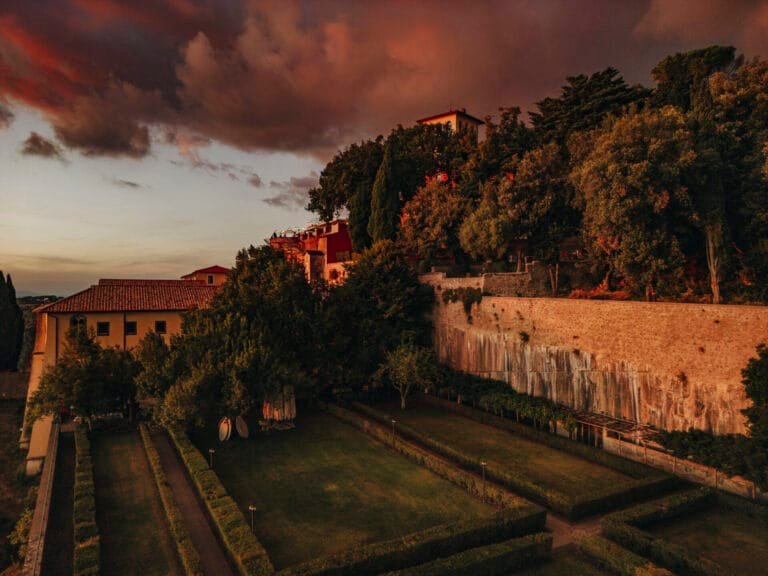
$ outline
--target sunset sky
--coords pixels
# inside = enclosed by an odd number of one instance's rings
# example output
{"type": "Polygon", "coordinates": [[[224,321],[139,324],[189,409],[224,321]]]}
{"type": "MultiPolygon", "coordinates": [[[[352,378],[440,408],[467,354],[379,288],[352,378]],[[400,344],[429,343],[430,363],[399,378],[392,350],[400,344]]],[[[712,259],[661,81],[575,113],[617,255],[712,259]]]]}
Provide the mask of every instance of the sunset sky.
{"type": "Polygon", "coordinates": [[[566,76],[615,67],[631,82],[651,85],[650,68],[667,54],[716,44],[732,44],[748,57],[768,57],[768,1],[708,0],[574,0],[398,2],[311,2],[223,0],[0,0],[0,270],[12,273],[19,292],[67,294],[85,287],[100,277],[173,277],[210,264],[231,265],[239,247],[263,241],[275,230],[304,225],[313,219],[304,209],[307,191],[336,149],[451,107],[464,107],[475,116],[491,115],[501,106],[517,105],[529,111],[537,100],[556,93],[566,76]]]}

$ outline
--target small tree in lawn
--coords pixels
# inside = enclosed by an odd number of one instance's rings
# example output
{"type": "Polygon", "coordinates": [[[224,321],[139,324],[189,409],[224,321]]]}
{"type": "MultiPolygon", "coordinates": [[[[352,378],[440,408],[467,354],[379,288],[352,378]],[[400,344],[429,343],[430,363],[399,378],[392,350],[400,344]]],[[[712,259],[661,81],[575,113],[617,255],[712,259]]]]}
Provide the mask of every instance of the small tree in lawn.
{"type": "Polygon", "coordinates": [[[388,379],[399,393],[401,402],[401,409],[406,409],[406,399],[415,388],[428,388],[434,385],[438,376],[438,366],[432,350],[412,344],[402,344],[393,351],[388,353],[381,371],[388,379]]]}
{"type": "Polygon", "coordinates": [[[746,463],[749,475],[763,491],[768,489],[768,348],[762,343],[757,349],[758,357],[750,359],[747,365],[742,371],[743,381],[747,397],[752,401],[752,405],[742,411],[747,418],[751,448],[746,463]]]}

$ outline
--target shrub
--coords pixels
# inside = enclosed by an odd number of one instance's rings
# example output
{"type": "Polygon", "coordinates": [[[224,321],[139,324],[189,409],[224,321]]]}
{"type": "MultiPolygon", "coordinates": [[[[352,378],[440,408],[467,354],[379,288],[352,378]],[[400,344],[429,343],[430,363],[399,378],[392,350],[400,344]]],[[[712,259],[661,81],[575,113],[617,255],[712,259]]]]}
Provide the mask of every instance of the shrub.
{"type": "Polygon", "coordinates": [[[723,573],[722,569],[713,562],[695,556],[680,546],[655,537],[641,529],[648,526],[680,517],[716,504],[717,494],[709,489],[696,489],[672,495],[659,500],[639,505],[627,510],[613,514],[603,519],[601,526],[604,535],[633,552],[648,558],[666,568],[693,576],[718,576],[723,573]]]}
{"type": "Polygon", "coordinates": [[[672,573],[655,565],[649,561],[618,545],[599,536],[594,536],[580,540],[577,547],[596,564],[610,573],[622,576],[672,576],[672,573]]]}
{"type": "Polygon", "coordinates": [[[443,302],[446,304],[461,301],[466,314],[469,315],[473,304],[482,302],[483,293],[480,288],[463,287],[459,288],[445,290],[442,295],[443,302]]]}
{"type": "Polygon", "coordinates": [[[90,444],[86,431],[78,427],[75,432],[75,451],[76,455],[73,512],[74,538],[73,571],[75,576],[87,576],[98,575],[100,571],[100,546],[99,533],[95,515],[95,505],[93,469],[90,451],[90,444]]]}
{"type": "Polygon", "coordinates": [[[267,553],[250,529],[241,510],[228,494],[215,473],[209,467],[204,457],[180,428],[170,427],[168,431],[207,509],[220,538],[235,564],[240,574],[244,576],[269,576],[275,572],[267,553]]]}
{"type": "Polygon", "coordinates": [[[142,423],[140,427],[140,433],[159,493],[170,531],[175,543],[178,554],[184,567],[185,573],[189,576],[196,576],[204,574],[200,558],[190,538],[186,523],[173,495],[163,468],[156,448],[152,440],[146,424],[142,423]]]}
{"type": "Polygon", "coordinates": [[[414,567],[388,573],[386,576],[491,576],[499,574],[511,573],[549,555],[551,551],[552,541],[552,536],[548,534],[534,534],[500,543],[488,545],[476,548],[414,567]]]}
{"type": "Polygon", "coordinates": [[[367,545],[337,554],[315,560],[281,571],[278,576],[365,576],[415,566],[435,559],[449,556],[481,546],[500,542],[543,529],[545,515],[541,513],[532,515],[530,510],[523,508],[499,514],[492,518],[440,526],[384,542],[367,545]]]}

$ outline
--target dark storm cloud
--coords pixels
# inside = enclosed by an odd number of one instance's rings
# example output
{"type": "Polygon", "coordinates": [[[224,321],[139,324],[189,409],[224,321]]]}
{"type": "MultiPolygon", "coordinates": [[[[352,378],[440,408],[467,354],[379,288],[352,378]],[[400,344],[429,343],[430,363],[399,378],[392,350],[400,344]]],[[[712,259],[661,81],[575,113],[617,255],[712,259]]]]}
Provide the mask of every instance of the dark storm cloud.
{"type": "Polygon", "coordinates": [[[14,114],[0,101],[0,130],[7,128],[13,122],[14,118],[14,114]]]}
{"type": "Polygon", "coordinates": [[[23,155],[36,156],[64,161],[61,149],[58,145],[35,132],[31,132],[27,139],[23,143],[21,151],[23,155]]]}
{"type": "MultiPolygon", "coordinates": [[[[465,106],[479,117],[511,104],[530,109],[537,100],[556,92],[566,76],[615,66],[632,82],[650,82],[650,68],[666,54],[716,43],[735,45],[749,57],[768,54],[768,3],[746,0],[640,0],[626,3],[607,0],[374,2],[356,3],[330,0],[314,2],[235,0],[42,0],[31,2],[7,0],[0,14],[0,100],[17,101],[43,111],[62,144],[86,154],[141,157],[151,150],[150,128],[155,127],[205,142],[215,140],[247,150],[282,150],[326,156],[339,146],[451,106],[465,106]]],[[[199,165],[206,170],[221,169],[238,178],[243,175],[220,167],[199,165]]]]}
{"type": "Polygon", "coordinates": [[[307,204],[309,199],[308,193],[309,189],[317,185],[319,176],[315,171],[305,177],[292,177],[286,181],[271,181],[269,185],[270,189],[277,192],[273,195],[262,200],[272,206],[292,210],[304,208],[307,204]]]}

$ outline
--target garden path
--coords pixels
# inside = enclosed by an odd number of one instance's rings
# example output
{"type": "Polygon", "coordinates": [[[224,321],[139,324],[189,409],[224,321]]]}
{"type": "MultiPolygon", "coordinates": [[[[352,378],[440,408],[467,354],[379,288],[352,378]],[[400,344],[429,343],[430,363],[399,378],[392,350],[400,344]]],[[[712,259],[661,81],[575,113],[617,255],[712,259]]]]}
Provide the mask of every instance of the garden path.
{"type": "Polygon", "coordinates": [[[153,439],[159,454],[161,463],[178,506],[185,520],[192,542],[200,557],[204,572],[207,576],[234,576],[234,572],[210,524],[203,508],[177,454],[165,432],[157,431],[153,433],[153,439]]]}

